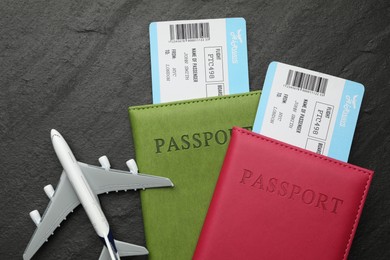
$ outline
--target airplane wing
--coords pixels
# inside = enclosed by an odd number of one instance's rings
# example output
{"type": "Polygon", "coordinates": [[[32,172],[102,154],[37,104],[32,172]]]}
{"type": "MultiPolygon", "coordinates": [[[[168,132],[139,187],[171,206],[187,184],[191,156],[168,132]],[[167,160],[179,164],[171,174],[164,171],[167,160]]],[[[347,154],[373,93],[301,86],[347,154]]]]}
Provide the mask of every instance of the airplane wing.
{"type": "Polygon", "coordinates": [[[152,188],[163,187],[173,187],[173,183],[167,178],[142,174],[135,175],[125,171],[115,170],[112,169],[106,170],[100,167],[78,162],[81,169],[90,186],[95,193],[96,194],[100,194],[108,192],[123,190],[152,188]]]}
{"type": "Polygon", "coordinates": [[[48,238],[66,217],[69,213],[73,211],[80,203],[80,202],[64,171],[61,176],[55,192],[45,212],[42,216],[42,220],[38,225],[23,255],[23,260],[29,260],[44,243],[48,238]]]}

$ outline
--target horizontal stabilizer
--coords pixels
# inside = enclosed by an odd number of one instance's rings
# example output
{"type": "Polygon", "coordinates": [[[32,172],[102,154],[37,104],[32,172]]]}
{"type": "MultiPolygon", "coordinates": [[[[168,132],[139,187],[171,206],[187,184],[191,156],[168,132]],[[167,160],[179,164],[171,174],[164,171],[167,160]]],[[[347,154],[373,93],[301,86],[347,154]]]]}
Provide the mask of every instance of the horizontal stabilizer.
{"type": "MultiPolygon", "coordinates": [[[[147,249],[144,247],[124,242],[116,240],[114,240],[119,254],[119,256],[130,256],[145,255],[149,253],[147,249]]],[[[111,260],[108,250],[106,246],[104,246],[100,256],[98,260],[111,260]]]]}

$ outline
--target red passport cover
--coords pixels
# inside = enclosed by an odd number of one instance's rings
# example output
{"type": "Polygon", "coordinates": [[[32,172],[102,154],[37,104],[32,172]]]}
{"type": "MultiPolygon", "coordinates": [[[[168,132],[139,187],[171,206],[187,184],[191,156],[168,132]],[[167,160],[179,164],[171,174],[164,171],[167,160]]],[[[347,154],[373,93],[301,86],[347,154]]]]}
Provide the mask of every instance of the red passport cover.
{"type": "Polygon", "coordinates": [[[269,260],[276,259],[346,259],[348,255],[373,175],[372,171],[333,159],[239,128],[233,128],[232,137],[197,246],[193,259],[265,259],[269,260]]]}

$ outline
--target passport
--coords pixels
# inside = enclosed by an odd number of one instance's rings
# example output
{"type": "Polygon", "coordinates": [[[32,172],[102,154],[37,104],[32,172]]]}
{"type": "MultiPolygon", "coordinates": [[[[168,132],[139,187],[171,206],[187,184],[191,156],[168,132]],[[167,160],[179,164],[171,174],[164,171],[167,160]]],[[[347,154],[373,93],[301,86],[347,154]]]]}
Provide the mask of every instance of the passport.
{"type": "Polygon", "coordinates": [[[369,170],[328,157],[239,128],[234,128],[229,146],[197,246],[193,259],[197,260],[240,259],[317,259],[322,260],[347,259],[372,179],[373,171],[369,170]]]}
{"type": "Polygon", "coordinates": [[[249,93],[199,99],[152,105],[129,107],[129,115],[135,149],[135,155],[140,171],[170,178],[175,185],[173,189],[163,191],[159,190],[150,190],[146,193],[141,194],[142,209],[145,229],[146,244],[149,251],[149,259],[188,259],[192,257],[213,192],[230,138],[232,126],[240,126],[248,129],[252,128],[260,96],[259,90],[249,93]]]}

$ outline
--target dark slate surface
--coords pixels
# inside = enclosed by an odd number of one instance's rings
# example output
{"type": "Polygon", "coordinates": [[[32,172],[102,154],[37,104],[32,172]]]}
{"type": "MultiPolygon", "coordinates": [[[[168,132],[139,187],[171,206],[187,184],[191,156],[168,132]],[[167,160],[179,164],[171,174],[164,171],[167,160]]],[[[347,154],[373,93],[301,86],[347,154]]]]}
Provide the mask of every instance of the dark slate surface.
{"type": "MultiPolygon", "coordinates": [[[[99,156],[107,153],[114,168],[126,169],[125,161],[134,155],[127,110],[128,105],[151,104],[151,85],[148,28],[150,22],[162,20],[233,17],[244,17],[247,22],[251,90],[261,89],[268,64],[274,60],[301,66],[363,83],[366,91],[349,161],[360,166],[374,169],[376,172],[350,254],[350,259],[390,259],[390,130],[389,112],[390,108],[390,5],[388,1],[321,1],[268,1],[126,1],[122,0],[82,1],[18,1],[2,0],[0,4],[0,163],[2,168],[0,176],[1,205],[0,222],[0,259],[20,259],[35,227],[28,216],[29,210],[38,209],[42,214],[48,202],[42,188],[49,183],[56,184],[62,170],[52,148],[49,136],[50,128],[57,128],[68,141],[78,159],[95,165],[99,156]]],[[[36,255],[35,259],[97,259],[102,246],[81,207],[76,209],[36,255]]],[[[134,192],[122,193],[99,196],[117,239],[145,245],[139,193],[134,192]]]]}

